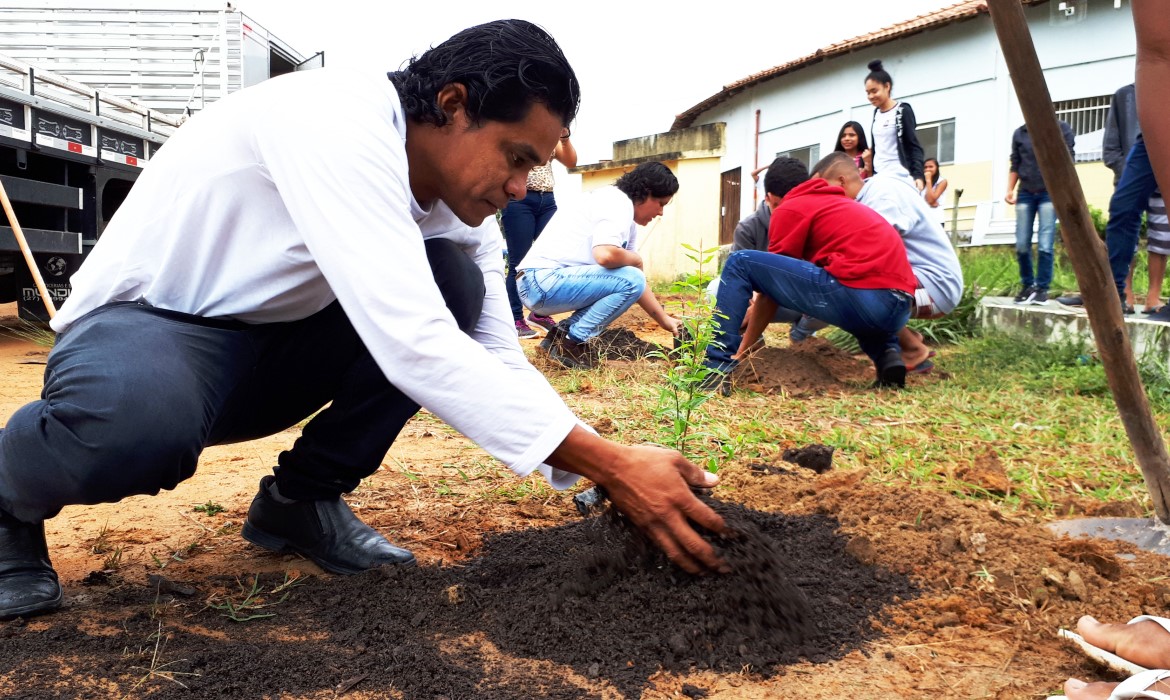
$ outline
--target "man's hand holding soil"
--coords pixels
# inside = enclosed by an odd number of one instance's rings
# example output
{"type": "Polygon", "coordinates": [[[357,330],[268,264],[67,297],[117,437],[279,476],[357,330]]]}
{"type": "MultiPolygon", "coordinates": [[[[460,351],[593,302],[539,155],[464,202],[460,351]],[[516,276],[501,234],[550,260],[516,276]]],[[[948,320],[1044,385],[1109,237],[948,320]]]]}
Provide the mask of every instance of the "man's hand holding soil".
{"type": "Polygon", "coordinates": [[[613,504],[626,515],[675,563],[690,573],[697,574],[712,570],[726,572],[727,566],[718,556],[711,544],[702,538],[691,523],[718,534],[726,532],[724,520],[691,492],[691,487],[710,488],[718,484],[718,478],[688,461],[679,452],[655,447],[618,445],[576,426],[547,460],[550,465],[588,478],[606,489],[613,504]]]}

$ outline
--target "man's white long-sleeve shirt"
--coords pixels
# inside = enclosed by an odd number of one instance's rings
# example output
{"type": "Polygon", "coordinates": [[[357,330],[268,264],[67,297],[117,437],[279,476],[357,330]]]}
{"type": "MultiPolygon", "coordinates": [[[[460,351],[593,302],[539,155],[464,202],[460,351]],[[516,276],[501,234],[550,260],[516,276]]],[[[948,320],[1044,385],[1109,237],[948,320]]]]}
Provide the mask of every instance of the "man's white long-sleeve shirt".
{"type": "Polygon", "coordinates": [[[337,300],[391,384],[524,476],[538,467],[555,488],[571,486],[577,476],[541,464],[578,422],[542,376],[526,360],[517,341],[504,288],[501,238],[494,218],[475,228],[462,224],[442,201],[424,210],[411,194],[405,145],[406,121],[395,89],[385,75],[322,69],[278,77],[234,94],[214,104],[182,126],[151,161],[80,270],[72,277],[73,292],[52,324],[59,333],[92,309],[114,301],[142,301],[152,306],[202,316],[266,323],[302,320],[337,300]],[[459,331],[432,277],[423,242],[432,236],[456,242],[483,269],[486,291],[483,313],[471,337],[459,331]]]}

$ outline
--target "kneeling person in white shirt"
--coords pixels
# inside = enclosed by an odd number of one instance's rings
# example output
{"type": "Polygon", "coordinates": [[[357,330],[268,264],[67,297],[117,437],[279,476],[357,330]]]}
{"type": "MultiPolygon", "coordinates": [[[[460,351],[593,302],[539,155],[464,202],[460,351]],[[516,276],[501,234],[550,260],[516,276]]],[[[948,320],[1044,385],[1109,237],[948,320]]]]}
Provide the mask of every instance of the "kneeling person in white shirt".
{"type": "Polygon", "coordinates": [[[560,208],[518,267],[517,289],[523,305],[544,316],[572,311],[572,315],[550,332],[541,345],[552,359],[569,368],[592,368],[595,357],[586,344],[636,302],[663,328],[677,335],[681,322],[667,314],[647,285],[641,256],[635,250],[637,226],[644,226],[660,215],[679,188],[676,176],[662,163],[648,162],[621,176],[615,184],[586,193],[575,203],[560,208]]]}

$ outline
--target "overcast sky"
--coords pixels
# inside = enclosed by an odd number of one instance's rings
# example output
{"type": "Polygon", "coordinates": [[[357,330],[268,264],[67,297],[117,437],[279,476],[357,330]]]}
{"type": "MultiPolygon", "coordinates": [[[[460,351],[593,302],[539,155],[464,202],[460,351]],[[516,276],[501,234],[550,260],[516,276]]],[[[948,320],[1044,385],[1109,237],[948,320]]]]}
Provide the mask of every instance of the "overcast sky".
{"type": "MultiPolygon", "coordinates": [[[[655,1],[516,0],[507,2],[453,0],[377,2],[370,0],[327,0],[313,3],[284,0],[235,0],[235,6],[295,49],[307,55],[324,49],[328,66],[373,65],[389,70],[467,26],[513,16],[540,24],[557,39],[582,83],[582,107],[572,132],[582,165],[611,157],[611,142],[668,130],[675,115],[716,93],[726,84],[829,45],[954,3],[949,0],[844,0],[749,2],[738,0],[699,4],[655,1]]],[[[862,77],[859,73],[857,90],[862,97],[862,77]]]]}

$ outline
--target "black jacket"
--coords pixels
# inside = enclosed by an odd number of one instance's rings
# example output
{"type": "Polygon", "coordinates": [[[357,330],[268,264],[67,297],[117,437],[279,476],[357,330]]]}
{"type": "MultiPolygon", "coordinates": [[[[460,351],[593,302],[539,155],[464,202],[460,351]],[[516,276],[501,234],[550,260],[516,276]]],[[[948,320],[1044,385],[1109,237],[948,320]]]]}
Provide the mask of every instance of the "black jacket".
{"type": "MultiPolygon", "coordinates": [[[[915,180],[924,180],[924,151],[916,136],[916,119],[912,108],[908,103],[900,102],[895,106],[895,126],[897,141],[898,158],[901,163],[915,180]]],[[[879,109],[875,107],[871,121],[871,140],[879,109]]],[[[875,139],[873,144],[872,163],[877,161],[877,145],[875,139]]]]}
{"type": "MultiPolygon", "coordinates": [[[[1047,188],[1043,180],[1030,137],[1026,125],[1021,125],[1013,134],[1010,160],[1011,164],[1010,171],[1017,173],[1019,190],[1033,193],[1046,192],[1047,188]]],[[[1075,135],[1070,125],[1062,120],[1059,123],[1063,136],[1071,155],[1075,155],[1075,135]]]]}
{"type": "Polygon", "coordinates": [[[1118,89],[1114,94],[1108,112],[1102,146],[1103,163],[1115,173],[1114,182],[1115,186],[1119,179],[1129,152],[1141,132],[1137,117],[1137,110],[1134,83],[1118,89]]]}

